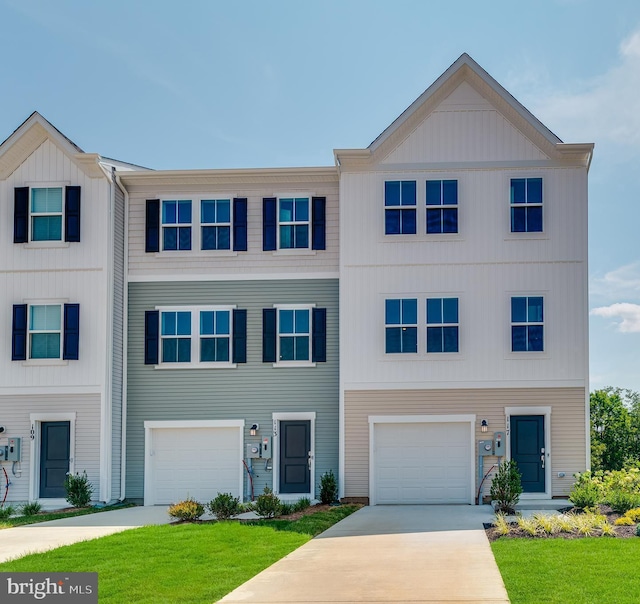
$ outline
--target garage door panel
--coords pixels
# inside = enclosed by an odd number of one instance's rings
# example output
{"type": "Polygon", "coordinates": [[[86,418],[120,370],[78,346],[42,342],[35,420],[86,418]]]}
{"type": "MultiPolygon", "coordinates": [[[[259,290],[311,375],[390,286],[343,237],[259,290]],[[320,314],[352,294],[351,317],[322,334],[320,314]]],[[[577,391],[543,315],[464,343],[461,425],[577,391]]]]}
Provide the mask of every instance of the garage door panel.
{"type": "Polygon", "coordinates": [[[374,443],[373,472],[376,504],[405,503],[411,504],[430,503],[470,503],[472,469],[470,444],[471,427],[469,422],[418,422],[414,423],[377,423],[374,428],[374,443]]]}
{"type": "Polygon", "coordinates": [[[207,502],[214,498],[218,492],[229,492],[236,496],[242,497],[240,484],[241,460],[241,430],[237,427],[208,427],[204,428],[163,428],[151,430],[151,448],[153,452],[150,459],[149,493],[145,492],[145,499],[149,498],[155,504],[169,504],[191,497],[202,502],[207,502]]]}

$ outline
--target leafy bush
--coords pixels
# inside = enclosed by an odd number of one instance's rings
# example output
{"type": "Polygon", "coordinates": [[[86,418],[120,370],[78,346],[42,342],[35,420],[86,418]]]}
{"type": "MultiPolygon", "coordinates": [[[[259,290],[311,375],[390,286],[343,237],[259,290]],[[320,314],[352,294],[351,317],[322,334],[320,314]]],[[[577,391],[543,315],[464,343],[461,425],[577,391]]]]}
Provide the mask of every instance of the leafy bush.
{"type": "Polygon", "coordinates": [[[285,516],[290,514],[293,513],[294,509],[294,505],[293,503],[285,502],[281,502],[280,505],[279,515],[285,516]]]}
{"type": "Polygon", "coordinates": [[[616,489],[608,493],[610,494],[605,498],[613,510],[619,513],[623,514],[634,508],[640,507],[640,494],[616,489]]]}
{"type": "Polygon", "coordinates": [[[243,512],[243,508],[239,498],[235,497],[230,493],[218,493],[216,497],[206,505],[208,509],[219,521],[227,520],[243,512]]]}
{"type": "Polygon", "coordinates": [[[41,511],[42,507],[40,503],[36,501],[28,502],[24,504],[20,507],[20,511],[22,515],[26,516],[30,516],[37,515],[41,511]]]}
{"type": "Polygon", "coordinates": [[[617,526],[631,526],[635,524],[636,524],[632,519],[626,516],[622,516],[615,520],[614,524],[617,526]]]}
{"type": "Polygon", "coordinates": [[[581,475],[577,475],[577,479],[570,493],[569,498],[576,508],[587,509],[593,508],[602,500],[602,487],[595,481],[591,477],[590,473],[584,473],[581,475]]]}
{"type": "Polygon", "coordinates": [[[78,508],[86,507],[89,505],[94,489],[87,477],[86,470],[81,474],[67,474],[64,484],[64,486],[66,493],[66,501],[72,506],[78,508]]]}
{"type": "Polygon", "coordinates": [[[191,498],[185,500],[170,506],[168,510],[169,515],[174,518],[185,521],[196,521],[204,514],[205,510],[204,506],[200,503],[191,498]]]}
{"type": "Polygon", "coordinates": [[[305,510],[311,506],[311,500],[308,498],[304,497],[295,502],[293,506],[293,511],[296,512],[300,512],[305,510]]]}
{"type": "Polygon", "coordinates": [[[320,483],[320,500],[322,504],[331,504],[337,500],[338,489],[337,480],[331,469],[330,471],[322,475],[320,483]]]}
{"type": "Polygon", "coordinates": [[[15,512],[15,508],[11,505],[6,505],[8,506],[0,507],[0,520],[6,520],[10,518],[15,512]]]}
{"type": "Polygon", "coordinates": [[[640,523],[636,528],[636,536],[640,537],[640,523]]]}
{"type": "Polygon", "coordinates": [[[502,463],[499,467],[493,479],[490,491],[491,498],[495,503],[495,508],[497,512],[513,513],[516,505],[522,492],[521,475],[514,460],[510,460],[502,463]]]}
{"type": "Polygon", "coordinates": [[[254,511],[260,516],[264,518],[272,518],[280,513],[281,503],[278,497],[274,494],[270,488],[265,486],[263,493],[258,496],[254,505],[254,511]]]}

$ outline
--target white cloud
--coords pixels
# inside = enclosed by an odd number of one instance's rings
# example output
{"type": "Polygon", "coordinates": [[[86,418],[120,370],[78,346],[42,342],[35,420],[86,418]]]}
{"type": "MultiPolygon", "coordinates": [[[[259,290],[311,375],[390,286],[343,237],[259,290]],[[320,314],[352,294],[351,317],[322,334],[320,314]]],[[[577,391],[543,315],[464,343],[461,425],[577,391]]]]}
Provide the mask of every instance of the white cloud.
{"type": "Polygon", "coordinates": [[[623,333],[640,333],[640,305],[629,303],[615,303],[609,306],[599,307],[592,310],[589,314],[606,318],[610,318],[621,319],[621,321],[615,323],[617,330],[623,333]]]}
{"type": "Polygon", "coordinates": [[[527,97],[534,113],[553,130],[557,129],[562,139],[573,142],[590,141],[607,141],[640,148],[640,62],[640,27],[619,44],[618,61],[606,73],[578,84],[580,89],[568,89],[560,92],[552,90],[542,82],[535,88],[521,78],[521,82],[528,91],[527,97]]]}
{"type": "Polygon", "coordinates": [[[640,295],[640,262],[633,262],[619,267],[606,273],[601,277],[593,276],[590,281],[590,292],[591,296],[600,298],[604,301],[625,298],[638,298],[640,295]]]}

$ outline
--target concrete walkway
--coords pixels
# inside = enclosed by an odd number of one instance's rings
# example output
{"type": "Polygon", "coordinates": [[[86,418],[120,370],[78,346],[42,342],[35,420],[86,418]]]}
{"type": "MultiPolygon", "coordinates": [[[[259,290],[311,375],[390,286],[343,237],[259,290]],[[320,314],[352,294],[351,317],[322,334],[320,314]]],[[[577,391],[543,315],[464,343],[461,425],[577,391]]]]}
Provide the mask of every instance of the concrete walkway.
{"type": "Polygon", "coordinates": [[[32,553],[46,551],[57,547],[104,536],[130,529],[148,525],[168,524],[171,519],[167,512],[167,506],[140,506],[67,518],[7,529],[0,530],[0,563],[32,553]]]}
{"type": "Polygon", "coordinates": [[[494,516],[490,506],[379,506],[363,508],[276,563],[223,598],[220,602],[273,603],[313,602],[318,603],[413,603],[508,603],[509,599],[483,528],[483,522],[491,522],[494,516]]]}

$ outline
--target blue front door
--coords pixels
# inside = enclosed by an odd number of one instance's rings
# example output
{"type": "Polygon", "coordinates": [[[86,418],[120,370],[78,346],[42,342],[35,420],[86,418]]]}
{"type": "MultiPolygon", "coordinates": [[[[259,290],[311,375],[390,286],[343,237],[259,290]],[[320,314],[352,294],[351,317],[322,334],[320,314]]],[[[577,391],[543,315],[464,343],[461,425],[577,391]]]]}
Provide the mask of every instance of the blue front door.
{"type": "Polygon", "coordinates": [[[41,422],[40,480],[39,493],[39,498],[64,498],[66,494],[64,483],[69,470],[70,452],[70,422],[66,421],[41,422]]]}
{"type": "Polygon", "coordinates": [[[292,494],[296,493],[305,494],[310,493],[310,421],[306,420],[296,421],[280,421],[280,443],[279,492],[285,494],[292,494]]]}
{"type": "Polygon", "coordinates": [[[522,476],[523,493],[545,493],[545,465],[544,416],[532,415],[522,416],[510,416],[510,434],[511,459],[516,461],[519,470],[522,476]]]}

